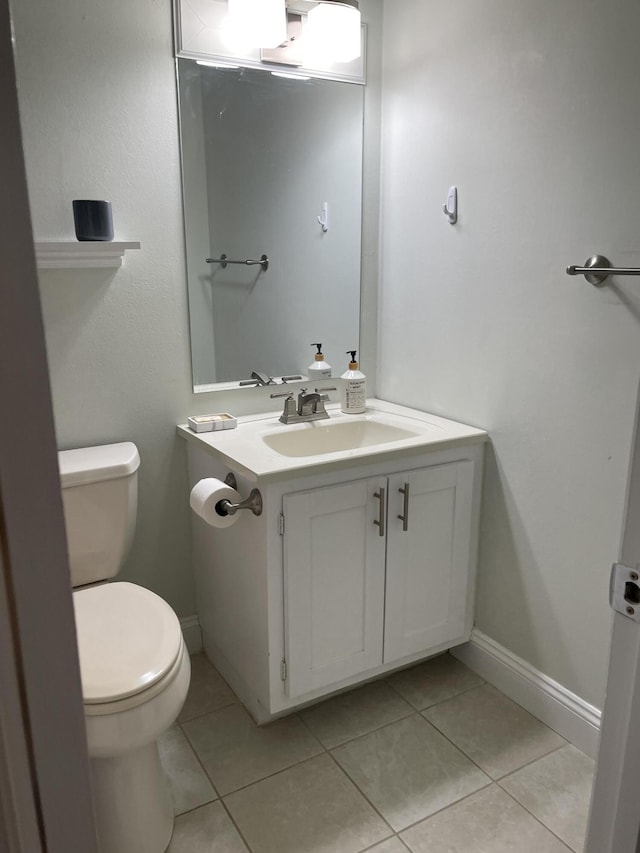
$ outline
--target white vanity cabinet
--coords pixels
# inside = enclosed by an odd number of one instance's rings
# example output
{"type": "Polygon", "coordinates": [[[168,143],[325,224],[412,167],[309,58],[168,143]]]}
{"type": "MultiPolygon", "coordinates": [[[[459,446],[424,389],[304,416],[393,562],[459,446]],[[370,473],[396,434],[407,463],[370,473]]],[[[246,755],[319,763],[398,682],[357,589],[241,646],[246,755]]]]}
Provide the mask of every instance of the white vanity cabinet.
{"type": "Polygon", "coordinates": [[[285,495],[283,499],[284,534],[283,543],[286,691],[290,698],[301,697],[368,671],[467,640],[471,617],[469,589],[473,579],[472,538],[473,460],[462,460],[285,495]]]}
{"type": "MultiPolygon", "coordinates": [[[[232,435],[197,435],[179,427],[180,435],[187,440],[190,488],[206,476],[221,479],[233,472],[241,498],[257,487],[263,498],[263,513],[257,517],[244,510],[233,526],[217,530],[192,513],[193,555],[198,613],[206,653],[259,723],[333,693],[428,657],[468,640],[472,627],[483,452],[487,434],[480,430],[375,401],[374,416],[381,422],[398,412],[406,419],[401,426],[417,430],[424,419],[425,438],[407,438],[387,449],[379,447],[369,453],[357,449],[309,460],[286,459],[261,449],[273,434],[295,437],[290,427],[280,425],[273,416],[239,425],[232,435]]],[[[353,417],[333,415],[329,428],[354,422],[353,417]]]]}
{"type": "Polygon", "coordinates": [[[376,527],[380,513],[385,510],[386,478],[375,477],[285,495],[283,499],[283,561],[285,658],[287,672],[286,691],[289,698],[299,697],[321,688],[325,688],[383,664],[383,650],[386,552],[385,518],[380,528],[376,527]]]}

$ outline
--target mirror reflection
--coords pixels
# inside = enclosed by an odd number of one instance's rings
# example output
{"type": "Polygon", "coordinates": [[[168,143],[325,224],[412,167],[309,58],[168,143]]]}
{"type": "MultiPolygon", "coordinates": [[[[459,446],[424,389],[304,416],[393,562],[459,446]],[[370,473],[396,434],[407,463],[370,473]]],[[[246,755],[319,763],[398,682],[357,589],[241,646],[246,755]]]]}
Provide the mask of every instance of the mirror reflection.
{"type": "Polygon", "coordinates": [[[255,372],[271,377],[305,375],[317,349],[310,345],[320,341],[334,376],[341,374],[346,350],[359,348],[363,122],[364,87],[332,80],[279,78],[265,71],[213,67],[178,58],[185,224],[194,390],[208,390],[208,385],[246,380],[255,372]],[[235,264],[214,263],[224,256],[235,264]]]}

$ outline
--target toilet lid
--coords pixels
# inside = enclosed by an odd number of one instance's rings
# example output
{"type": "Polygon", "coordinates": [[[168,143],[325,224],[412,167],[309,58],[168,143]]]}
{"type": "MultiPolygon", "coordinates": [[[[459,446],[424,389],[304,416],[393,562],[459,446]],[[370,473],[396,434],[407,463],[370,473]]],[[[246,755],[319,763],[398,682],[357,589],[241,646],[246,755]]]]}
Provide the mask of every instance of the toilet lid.
{"type": "Polygon", "coordinates": [[[182,637],[179,621],[170,606],[156,594],[139,586],[124,582],[117,582],[78,590],[73,593],[84,703],[91,704],[112,702],[132,696],[152,686],[166,674],[175,662],[181,649],[182,637]]]}

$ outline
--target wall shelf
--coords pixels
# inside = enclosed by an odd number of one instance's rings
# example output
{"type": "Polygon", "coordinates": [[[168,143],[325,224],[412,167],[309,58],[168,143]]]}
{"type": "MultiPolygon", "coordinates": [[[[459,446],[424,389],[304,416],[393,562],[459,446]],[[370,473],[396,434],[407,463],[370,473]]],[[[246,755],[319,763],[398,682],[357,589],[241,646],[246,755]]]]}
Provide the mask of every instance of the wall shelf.
{"type": "Polygon", "coordinates": [[[116,268],[121,267],[125,251],[130,250],[140,249],[140,242],[82,242],[61,241],[57,242],[35,242],[37,266],[41,269],[102,268],[116,268]]]}

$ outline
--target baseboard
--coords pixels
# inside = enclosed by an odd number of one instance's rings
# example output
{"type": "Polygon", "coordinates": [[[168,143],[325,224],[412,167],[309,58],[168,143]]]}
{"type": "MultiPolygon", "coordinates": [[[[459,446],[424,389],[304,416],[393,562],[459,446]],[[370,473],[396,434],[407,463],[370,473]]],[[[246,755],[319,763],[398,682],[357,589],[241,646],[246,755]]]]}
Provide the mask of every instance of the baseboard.
{"type": "Polygon", "coordinates": [[[187,617],[182,617],[180,620],[184,641],[190,654],[197,653],[203,649],[203,640],[198,615],[187,617]]]}
{"type": "Polygon", "coordinates": [[[453,649],[451,653],[488,682],[497,688],[567,740],[592,757],[596,758],[599,736],[601,711],[536,669],[478,630],[474,629],[469,642],[453,649]]]}

